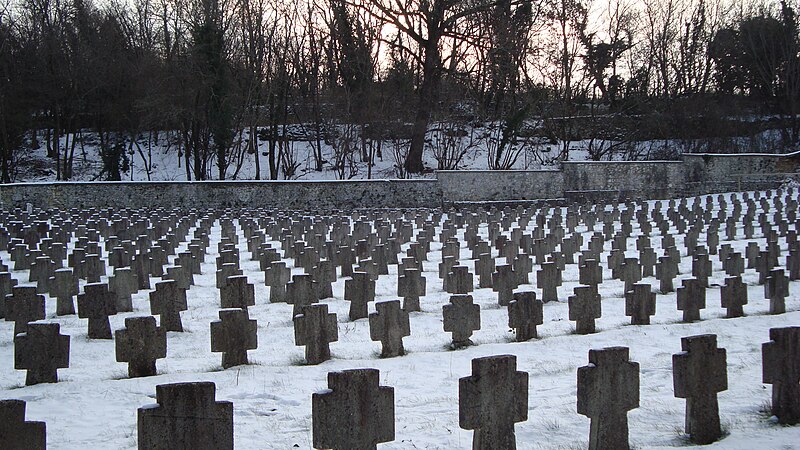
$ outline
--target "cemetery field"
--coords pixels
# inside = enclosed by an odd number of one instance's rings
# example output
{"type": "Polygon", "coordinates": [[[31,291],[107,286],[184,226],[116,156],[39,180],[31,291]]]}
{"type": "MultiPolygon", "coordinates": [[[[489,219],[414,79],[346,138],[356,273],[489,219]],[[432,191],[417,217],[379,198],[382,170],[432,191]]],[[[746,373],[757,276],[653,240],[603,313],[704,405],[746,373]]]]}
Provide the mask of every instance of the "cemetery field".
{"type": "MultiPolygon", "coordinates": [[[[410,312],[410,335],[403,339],[405,356],[381,359],[381,342],[371,341],[369,319],[349,320],[350,301],[345,300],[346,280],[338,270],[331,297],[321,300],[337,318],[338,340],[330,343],[331,359],[316,365],[306,365],[304,347],[295,345],[292,304],[269,302],[270,292],[258,260],[252,259],[244,229],[254,219],[274,217],[263,211],[196,212],[198,218],[213,214],[203,261],[186,295],[188,308],[180,314],[184,332],[167,332],[166,358],[158,359],[156,376],[128,378],[128,364],[115,360],[116,339],[89,339],[86,320],[74,315],[56,315],[56,300],[46,294],[46,321],[60,324],[60,333],[70,336],[69,367],[58,369],[58,382],[26,386],[26,371],[15,370],[14,321],[0,321],[0,398],[27,401],[26,420],[46,422],[49,449],[125,449],[137,447],[137,408],[154,403],[157,384],[210,380],[216,384],[216,400],[234,403],[234,442],[238,449],[312,448],[312,394],[328,389],[328,372],[360,368],[379,369],[381,386],[394,387],[395,440],[378,446],[389,449],[471,449],[473,431],[459,428],[459,378],[471,376],[473,358],[507,354],[516,356],[517,370],[529,373],[527,420],[515,424],[517,449],[578,449],[587,447],[591,419],[577,413],[577,368],[588,365],[588,350],[624,345],[640,368],[640,406],[628,412],[630,444],[636,449],[691,447],[684,429],[686,399],[674,398],[672,355],[681,352],[681,337],[715,333],[718,346],[727,350],[727,390],[718,393],[720,419],[725,437],[707,448],[732,449],[800,449],[800,426],[780,426],[770,412],[772,386],[762,382],[762,344],[768,341],[770,328],[800,326],[800,282],[790,281],[783,314],[770,314],[770,302],[754,268],[746,268],[741,276],[748,298],[743,317],[727,318],[720,294],[728,276],[717,254],[710,254],[711,270],[700,322],[683,323],[676,292],[660,293],[656,276],[644,276],[639,283],[650,284],[657,299],[650,325],[633,325],[626,314],[624,281],[613,278],[607,260],[614,242],[609,234],[604,241],[600,259],[603,275],[597,290],[601,298],[602,316],[596,320],[596,333],[580,335],[570,318],[568,298],[580,284],[579,253],[586,249],[594,232],[603,232],[602,220],[590,228],[581,220],[570,234],[583,237],[573,262],[564,264],[556,300],[543,304],[543,323],[537,327],[538,338],[516,343],[507,308],[498,304],[498,292],[482,287],[463,226],[456,229],[460,255],[458,261],[474,275],[471,295],[480,308],[480,328],[471,335],[472,346],[452,351],[450,333],[444,331],[442,308],[451,299],[438,274],[443,259],[440,233],[456,212],[417,211],[404,212],[364,211],[362,220],[348,212],[344,219],[375,224],[375,218],[389,224],[413,223],[413,237],[400,245],[399,261],[419,238],[425,220],[433,230],[427,260],[421,262],[427,288],[420,300],[421,312],[410,312]],[[254,287],[255,305],[249,307],[249,318],[257,321],[257,348],[248,351],[249,364],[222,369],[222,354],[211,352],[211,322],[219,320],[221,296],[216,274],[221,241],[228,233],[219,218],[230,218],[236,235],[240,269],[254,287]]],[[[770,195],[769,204],[753,200],[751,209],[756,218],[763,213],[777,233],[766,237],[757,223],[752,237],[746,239],[743,223],[737,223],[735,239],[726,239],[724,219],[719,232],[719,245],[730,244],[730,251],[746,255],[749,242],[765,250],[772,239],[780,252],[778,268],[786,268],[791,241],[776,223],[786,218],[783,203],[792,204],[797,194],[790,192],[749,193],[749,199],[770,195]],[[777,194],[783,202],[777,208],[772,201],[777,194]]],[[[520,228],[523,235],[569,227],[567,219],[542,226],[517,220],[527,212],[509,210],[486,214],[458,213],[478,221],[478,237],[485,241],[498,232],[512,239],[512,229],[520,228]],[[491,231],[487,223],[506,215],[511,228],[491,231]]],[[[125,327],[125,318],[151,315],[150,294],[162,277],[152,276],[151,287],[132,294],[132,311],[109,316],[112,333],[125,327]]],[[[402,299],[398,294],[398,264],[388,264],[388,274],[377,276],[374,300],[367,309],[374,313],[377,302],[402,299]]],[[[674,287],[692,277],[693,258],[687,251],[685,237],[673,224],[664,235],[672,236],[681,255],[674,287]]],[[[639,221],[631,219],[632,228],[624,249],[625,257],[640,258],[636,239],[643,234],[639,221]]],[[[542,266],[534,261],[528,279],[513,292],[535,291],[540,300],[544,293],[536,275],[542,266]]],[[[663,256],[662,234],[654,224],[648,235],[656,256],[663,256]]],[[[264,226],[265,242],[284,256],[286,244],[264,226]]],[[[174,253],[186,252],[199,221],[194,220],[174,253]]],[[[709,204],[704,196],[696,200],[715,216],[722,208],[716,195],[709,204]]],[[[20,285],[29,285],[30,270],[8,270],[20,285]]],[[[282,257],[294,276],[305,273],[293,257],[282,257]]],[[[748,211],[747,199],[740,194],[725,194],[727,209],[738,199],[748,211]]],[[[706,220],[696,244],[712,247],[705,232],[713,223],[706,220]]],[[[497,266],[511,263],[492,245],[491,256],[497,266]]],[[[643,202],[669,218],[667,202],[643,202]]],[[[541,210],[549,222],[553,214],[567,216],[568,208],[541,210]]],[[[100,282],[107,283],[114,270],[107,262],[100,282]]],[[[13,267],[12,254],[2,250],[0,260],[13,267]]],[[[100,233],[101,259],[111,260],[100,233]]],[[[65,250],[71,254],[79,241],[72,236],[65,250]]],[[[612,223],[614,233],[621,229],[618,216],[612,223]]],[[[175,256],[168,256],[168,265],[177,263],[175,256]]],[[[80,293],[88,282],[81,279],[80,293]]]]}

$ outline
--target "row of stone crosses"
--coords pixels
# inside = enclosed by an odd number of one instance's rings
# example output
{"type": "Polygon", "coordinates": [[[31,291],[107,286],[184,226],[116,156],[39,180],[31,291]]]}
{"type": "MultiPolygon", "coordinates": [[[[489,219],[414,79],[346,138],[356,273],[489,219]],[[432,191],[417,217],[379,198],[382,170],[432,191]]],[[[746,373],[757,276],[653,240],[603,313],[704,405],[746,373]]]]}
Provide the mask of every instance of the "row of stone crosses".
{"type": "MultiPolygon", "coordinates": [[[[375,369],[356,369],[328,373],[328,389],[312,394],[312,431],[314,447],[330,449],[375,449],[377,444],[395,440],[394,388],[379,385],[379,371],[375,369]]],[[[165,449],[184,448],[218,450],[234,448],[233,403],[226,401],[216,401],[214,382],[194,382],[157,385],[157,404],[138,408],[138,449],[165,449]]],[[[473,448],[483,450],[510,450],[516,448],[515,423],[528,420],[529,373],[516,370],[516,355],[501,355],[472,359],[472,375],[459,379],[459,427],[474,431],[473,448]]],[[[611,347],[589,351],[589,364],[577,369],[577,412],[590,418],[589,449],[629,449],[627,412],[640,406],[639,364],[630,360],[628,347],[611,347]]],[[[717,335],[707,334],[681,338],[682,352],[673,355],[672,368],[675,397],[686,399],[685,430],[693,444],[709,444],[723,437],[716,393],[727,390],[726,349],[717,347],[717,335]]],[[[763,383],[772,384],[771,412],[781,424],[793,425],[800,422],[800,327],[770,328],[770,340],[762,345],[763,383]]],[[[46,448],[46,423],[25,421],[25,402],[21,400],[1,400],[0,405],[0,448],[37,450],[46,448]]]]}
{"type": "MultiPolygon", "coordinates": [[[[592,333],[601,314],[601,298],[597,287],[604,281],[601,260],[605,240],[612,240],[607,262],[613,277],[624,281],[626,313],[634,324],[647,324],[655,311],[656,292],[641,279],[656,275],[661,293],[673,291],[681,257],[670,229],[685,230],[684,247],[692,262],[692,278],[684,279],[677,291],[677,306],[686,321],[699,320],[713,268],[710,255],[718,255],[727,276],[720,297],[729,317],[742,316],[748,290],[741,277],[747,267],[756,270],[773,314],[784,312],[789,280],[800,279],[795,199],[792,191],[778,191],[756,199],[733,197],[730,218],[725,196],[718,197],[719,210],[714,217],[710,196],[704,205],[696,198],[690,210],[688,200],[670,201],[665,219],[662,205],[628,204],[625,209],[568,209],[564,225],[560,211],[507,210],[454,215],[443,222],[441,212],[430,214],[374,213],[367,219],[359,215],[351,227],[349,218],[296,219],[291,215],[266,216],[257,214],[239,216],[252,259],[260,262],[272,303],[292,303],[296,345],[306,346],[306,361],[314,365],[330,358],[329,343],[337,340],[337,319],[320,300],[333,296],[331,284],[339,275],[346,277],[344,299],[350,301],[350,320],[368,317],[368,303],[375,300],[375,282],[393,264],[398,264],[397,293],[404,301],[376,302],[376,312],[369,315],[371,339],[382,342],[382,357],[404,355],[402,338],[410,334],[409,312],[420,310],[420,298],[426,295],[426,279],[422,275],[437,224],[441,223],[442,261],[438,268],[444,290],[454,295],[442,309],[444,331],[451,332],[454,349],[471,344],[470,337],[480,326],[480,307],[472,301],[475,279],[468,266],[459,264],[462,248],[456,232],[462,229],[478,278],[477,286],[496,290],[499,304],[508,308],[509,324],[520,342],[537,337],[537,326],[543,323],[543,303],[555,300],[565,264],[573,264],[578,251],[580,285],[569,298],[569,318],[576,322],[576,333],[592,333]],[[728,244],[719,245],[718,224],[725,222],[727,239],[737,239],[740,221],[746,238],[755,236],[752,225],[758,209],[761,234],[768,243],[763,251],[757,242],[748,242],[745,258],[728,244]],[[640,258],[624,257],[635,216],[642,233],[635,239],[640,258]],[[535,261],[541,268],[536,271],[541,300],[534,291],[514,291],[528,282],[535,261]],[[661,230],[663,256],[656,258],[651,242],[652,222],[661,230]],[[604,231],[593,233],[584,251],[582,234],[574,231],[580,222],[593,231],[600,220],[604,231]],[[779,237],[785,237],[789,252],[785,270],[779,267],[779,237]],[[292,276],[285,257],[307,273],[292,276]],[[492,247],[511,264],[496,265],[492,247]],[[701,228],[706,227],[706,246],[696,245],[701,228]],[[480,240],[478,227],[485,222],[489,241],[480,240]],[[281,241],[283,255],[266,240],[281,241]],[[408,243],[407,256],[398,258],[403,243],[408,243]],[[530,221],[536,221],[532,234],[525,234],[530,221]],[[412,241],[414,226],[420,230],[412,241]]],[[[75,314],[74,297],[79,317],[88,319],[88,338],[112,339],[109,315],[132,310],[132,294],[150,287],[150,277],[162,277],[149,295],[151,314],[159,316],[160,327],[153,317],[126,317],[124,329],[115,330],[117,360],[128,363],[130,377],[156,374],[155,359],[166,357],[166,331],[182,331],[180,312],[188,308],[186,291],[193,285],[210,244],[210,230],[217,217],[173,214],[164,219],[160,210],[103,219],[102,211],[70,211],[55,215],[48,221],[30,215],[18,210],[2,216],[6,229],[0,244],[8,249],[15,271],[29,270],[28,285],[20,285],[0,262],[0,315],[15,323],[15,367],[28,370],[27,384],[56,381],[55,367],[68,367],[69,337],[60,335],[58,323],[39,322],[45,317],[45,293],[56,300],[56,315],[75,314]],[[169,259],[186,240],[186,251],[179,252],[169,267],[169,259]],[[107,263],[115,270],[104,284],[107,263]],[[197,225],[191,240],[186,239],[193,223],[197,225]],[[76,242],[69,256],[66,251],[74,236],[76,242]],[[108,257],[104,257],[99,238],[103,238],[108,257]],[[79,280],[87,281],[79,293],[79,280]]],[[[223,368],[247,363],[247,350],[257,348],[256,321],[249,318],[247,307],[255,304],[254,287],[239,268],[238,231],[231,217],[222,217],[216,276],[221,300],[220,320],[211,324],[211,351],[223,352],[223,368]]]]}
{"type": "MultiPolygon", "coordinates": [[[[578,333],[594,332],[594,320],[600,316],[601,259],[604,241],[612,241],[607,263],[613,277],[625,282],[626,313],[634,324],[646,324],[655,310],[655,294],[649,285],[638,282],[656,272],[660,292],[670,292],[682,258],[670,230],[684,234],[683,244],[692,262],[692,276],[678,288],[678,306],[687,321],[698,320],[712,268],[709,255],[717,254],[728,277],[720,295],[730,317],[741,316],[748,292],[741,279],[746,266],[757,271],[772,313],[784,312],[789,279],[800,279],[795,192],[769,192],[758,198],[717,196],[718,210],[715,216],[711,198],[668,202],[666,218],[661,204],[631,203],[604,208],[569,207],[566,212],[522,209],[449,214],[445,221],[442,213],[382,211],[345,217],[299,218],[293,214],[266,214],[262,211],[240,212],[238,219],[253,260],[258,260],[270,290],[270,302],[292,302],[296,344],[306,346],[306,362],[314,364],[330,358],[329,343],[337,339],[336,317],[318,300],[332,297],[331,283],[337,279],[337,267],[345,282],[345,299],[350,301],[350,320],[367,317],[367,304],[374,299],[375,280],[388,272],[388,265],[398,264],[398,294],[404,301],[379,302],[370,318],[371,337],[383,343],[382,357],[403,355],[402,337],[410,333],[408,312],[420,310],[420,298],[426,295],[426,280],[421,275],[439,224],[443,258],[438,270],[445,291],[454,294],[443,310],[445,331],[453,332],[453,347],[469,345],[472,332],[480,327],[480,308],[469,295],[476,285],[467,265],[460,265],[462,242],[456,235],[462,230],[481,287],[490,287],[498,293],[498,303],[508,307],[510,324],[520,341],[536,338],[536,326],[543,322],[542,302],[556,300],[562,270],[578,256],[581,285],[569,299],[570,315],[578,333]],[[718,231],[724,222],[726,239],[746,238],[753,239],[756,219],[768,246],[762,251],[757,242],[748,242],[744,258],[727,243],[720,246],[718,231]],[[539,265],[537,285],[543,293],[540,301],[534,291],[513,292],[528,281],[534,262],[539,265]],[[639,221],[638,258],[626,258],[627,240],[633,236],[633,221],[639,221]],[[778,237],[785,237],[789,252],[786,262],[789,277],[779,266],[778,237]],[[662,256],[656,260],[650,237],[654,225],[661,233],[662,256]],[[283,259],[291,259],[307,273],[290,277],[291,271],[283,259]],[[580,223],[592,234],[584,251],[580,223]],[[706,229],[706,246],[697,245],[700,231],[706,229]],[[408,243],[407,257],[399,257],[401,245],[408,243]],[[283,255],[266,240],[279,241],[283,255]],[[478,231],[486,224],[488,242],[478,231]],[[495,265],[495,253],[508,264],[495,265]],[[603,231],[594,231],[599,222],[603,231]]],[[[160,316],[160,327],[154,317],[128,317],[125,328],[115,332],[117,360],[128,363],[130,377],[155,375],[155,359],[166,357],[166,331],[183,331],[179,312],[188,309],[186,292],[192,285],[209,248],[211,227],[219,218],[223,236],[218,245],[217,280],[221,301],[220,321],[212,323],[212,350],[223,352],[223,367],[247,363],[247,350],[256,348],[256,321],[249,318],[247,307],[255,304],[254,291],[239,267],[238,234],[231,210],[203,216],[158,210],[122,213],[93,209],[39,212],[36,216],[19,210],[1,213],[0,248],[7,248],[16,271],[29,270],[29,285],[20,287],[4,265],[0,269],[1,314],[14,322],[15,367],[28,370],[26,384],[57,381],[56,368],[69,366],[69,337],[60,335],[58,323],[45,323],[45,293],[56,300],[56,314],[75,314],[73,298],[77,295],[79,316],[88,319],[88,338],[112,339],[108,316],[132,308],[131,294],[150,287],[150,277],[162,277],[150,294],[151,313],[160,316]],[[115,273],[103,284],[107,263],[115,273]],[[175,255],[183,242],[188,242],[186,250],[175,255]],[[86,282],[80,294],[79,279],[86,282]],[[194,225],[194,237],[186,239],[194,225]]]]}

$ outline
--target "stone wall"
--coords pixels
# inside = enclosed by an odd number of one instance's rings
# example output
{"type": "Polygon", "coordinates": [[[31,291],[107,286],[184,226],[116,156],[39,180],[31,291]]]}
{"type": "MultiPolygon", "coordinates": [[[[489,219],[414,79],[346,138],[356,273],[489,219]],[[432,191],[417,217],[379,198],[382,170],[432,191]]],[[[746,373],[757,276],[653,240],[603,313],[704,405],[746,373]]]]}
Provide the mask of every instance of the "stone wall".
{"type": "Polygon", "coordinates": [[[0,185],[0,207],[23,206],[28,202],[40,207],[81,208],[94,206],[103,207],[134,207],[149,206],[214,208],[237,207],[266,207],[296,209],[329,210],[334,209],[350,210],[363,207],[380,208],[396,207],[400,208],[433,207],[441,206],[442,196],[436,180],[371,180],[367,181],[317,181],[313,182],[273,181],[148,182],[40,183],[0,185]]]}
{"type": "Polygon", "coordinates": [[[151,206],[213,208],[238,207],[262,207],[319,210],[396,207],[401,208],[434,207],[473,202],[509,202],[546,200],[592,202],[601,202],[631,198],[658,199],[718,192],[772,188],[789,178],[797,179],[800,168],[800,153],[786,155],[685,155],[683,161],[614,162],[564,162],[558,170],[522,171],[439,171],[436,179],[424,180],[292,181],[265,181],[30,183],[0,185],[0,208],[18,207],[30,203],[43,208],[128,207],[151,206]]]}
{"type": "Polygon", "coordinates": [[[437,171],[437,177],[444,201],[449,202],[528,200],[550,199],[563,198],[564,184],[563,172],[555,170],[526,171],[522,170],[502,171],[480,170],[476,171],[437,171]]]}
{"type": "Polygon", "coordinates": [[[683,163],[679,161],[615,162],[590,162],[562,162],[564,185],[564,197],[572,201],[620,200],[628,198],[638,198],[661,199],[673,197],[683,193],[684,170],[683,163]]]}
{"type": "Polygon", "coordinates": [[[787,178],[796,178],[796,174],[800,168],[800,151],[791,154],[781,155],[759,154],[743,154],[733,155],[711,154],[690,154],[684,155],[684,162],[685,184],[688,191],[699,193],[708,193],[772,188],[787,178]]]}

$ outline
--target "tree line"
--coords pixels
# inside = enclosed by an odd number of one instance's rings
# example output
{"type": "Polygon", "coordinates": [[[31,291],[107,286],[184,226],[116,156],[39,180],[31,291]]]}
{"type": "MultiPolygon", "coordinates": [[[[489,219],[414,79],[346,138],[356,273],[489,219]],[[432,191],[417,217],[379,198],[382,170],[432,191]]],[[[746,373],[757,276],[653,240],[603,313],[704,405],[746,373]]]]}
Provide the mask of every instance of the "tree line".
{"type": "Polygon", "coordinates": [[[257,179],[290,178],[300,165],[294,145],[299,138],[311,146],[314,170],[333,169],[341,179],[352,176],[354,164],[392,153],[398,177],[424,172],[422,153],[430,147],[440,168],[455,168],[473,141],[467,125],[481,123],[488,129],[481,142],[489,148],[491,169],[511,168],[527,136],[541,136],[555,147],[557,157],[567,157],[572,140],[589,139],[590,158],[601,159],[622,142],[664,139],[732,136],[743,129],[775,129],[780,149],[793,149],[800,139],[800,44],[795,1],[621,0],[128,0],[0,0],[0,181],[11,182],[24,149],[43,146],[55,163],[57,180],[71,180],[74,160],[87,139],[96,139],[107,179],[118,179],[132,155],[139,155],[146,166],[154,147],[173,150],[189,180],[236,178],[244,160],[254,159],[257,179]]]}

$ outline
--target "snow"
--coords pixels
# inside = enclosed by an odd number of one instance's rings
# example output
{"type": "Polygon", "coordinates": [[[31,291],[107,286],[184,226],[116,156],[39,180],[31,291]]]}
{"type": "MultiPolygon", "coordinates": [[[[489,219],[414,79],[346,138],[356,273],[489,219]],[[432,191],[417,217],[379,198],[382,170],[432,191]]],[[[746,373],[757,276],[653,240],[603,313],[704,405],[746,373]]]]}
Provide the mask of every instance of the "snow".
{"type": "MultiPolygon", "coordinates": [[[[59,383],[24,386],[25,372],[13,369],[13,322],[0,322],[0,397],[27,400],[27,420],[46,421],[50,449],[123,449],[136,447],[136,408],[153,406],[157,384],[210,380],[216,384],[216,400],[234,402],[235,443],[239,449],[311,448],[311,394],[327,390],[327,372],[358,368],[379,368],[381,384],[395,388],[396,440],[380,447],[390,449],[426,448],[435,449],[470,448],[473,433],[458,427],[458,378],[470,376],[472,358],[510,353],[517,356],[517,370],[529,372],[528,420],[515,425],[519,449],[573,449],[587,447],[589,419],[576,413],[576,369],[588,364],[588,350],[614,346],[629,346],[631,360],[641,363],[641,406],[629,413],[630,441],[635,448],[675,448],[689,445],[683,431],[685,400],[673,398],[671,356],[681,351],[680,337],[708,333],[717,334],[719,347],[727,349],[728,390],[719,394],[720,419],[728,436],[707,448],[720,449],[800,449],[800,427],[777,426],[763,410],[771,399],[771,386],[761,383],[761,344],[767,341],[769,328],[800,325],[800,283],[791,282],[786,314],[768,315],[769,304],[752,268],[742,277],[749,286],[745,317],[725,320],[718,293],[725,275],[716,256],[702,322],[681,324],[675,293],[657,296],[657,310],[650,326],[632,326],[624,313],[623,284],[604,269],[604,282],[600,287],[603,312],[596,335],[574,335],[574,324],[568,320],[567,298],[578,283],[578,265],[567,265],[557,301],[544,305],[544,324],[538,327],[540,338],[525,343],[514,343],[505,308],[496,305],[497,294],[490,289],[476,289],[472,294],[481,308],[481,329],[472,336],[476,346],[454,352],[447,349],[451,334],[442,331],[442,306],[449,300],[437,275],[441,244],[435,241],[424,267],[428,295],[421,298],[422,312],[411,314],[411,336],[404,339],[407,356],[380,360],[380,343],[370,341],[368,320],[347,320],[348,302],[343,300],[344,277],[333,284],[334,298],[323,301],[338,315],[339,341],[331,344],[332,360],[316,366],[303,365],[303,347],[294,346],[291,304],[268,304],[268,289],[256,261],[250,261],[244,238],[240,235],[241,268],[255,286],[256,305],[250,308],[250,316],[258,321],[258,349],[249,351],[250,365],[221,370],[221,354],[210,352],[210,322],[218,319],[219,292],[215,287],[215,258],[221,230],[216,222],[201,275],[195,275],[196,284],[187,293],[189,310],[182,313],[185,333],[168,332],[168,357],[157,361],[158,376],[128,380],[126,364],[115,362],[114,341],[87,339],[87,321],[73,316],[55,316],[55,300],[47,299],[47,319],[61,324],[61,333],[71,335],[70,368],[59,370],[59,383]]],[[[133,295],[134,312],[111,316],[112,330],[123,328],[125,318],[149,313],[148,290],[133,295]]],[[[376,300],[396,299],[396,266],[390,266],[390,274],[377,280],[376,300]]],[[[690,260],[683,257],[676,285],[690,274],[690,260]]],[[[636,257],[635,237],[640,232],[636,225],[626,255],[636,257]]],[[[27,280],[26,270],[12,273],[23,285],[27,280]]],[[[734,249],[743,253],[746,240],[732,241],[734,249]]],[[[462,262],[474,268],[462,244],[462,262]]],[[[653,247],[661,255],[660,238],[652,237],[653,247]]],[[[673,233],[685,257],[681,236],[673,233]]],[[[780,239],[783,257],[787,250],[785,238],[780,239]]],[[[657,287],[657,280],[649,278],[642,281],[657,287]]],[[[763,248],[765,241],[759,234],[755,239],[763,248]]],[[[0,258],[9,262],[9,255],[3,251],[0,258]]],[[[518,290],[535,289],[532,285],[523,285],[518,290]]],[[[586,243],[590,234],[582,227],[586,243]]]]}

